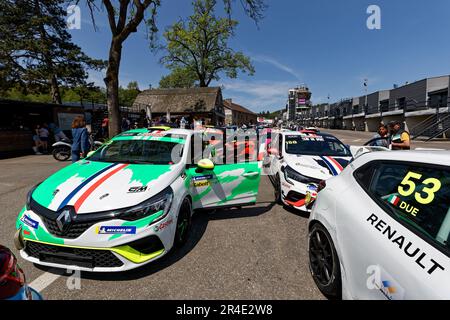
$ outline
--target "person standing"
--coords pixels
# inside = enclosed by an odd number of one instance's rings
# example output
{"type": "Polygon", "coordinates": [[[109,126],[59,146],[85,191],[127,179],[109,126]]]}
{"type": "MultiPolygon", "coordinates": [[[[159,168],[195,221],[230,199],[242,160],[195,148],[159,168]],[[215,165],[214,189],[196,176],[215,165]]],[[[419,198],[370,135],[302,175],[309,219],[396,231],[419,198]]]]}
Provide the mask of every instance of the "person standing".
{"type": "Polygon", "coordinates": [[[130,128],[130,123],[129,119],[125,118],[127,117],[122,117],[121,126],[121,132],[125,132],[129,130],[130,128]]]}
{"type": "Polygon", "coordinates": [[[90,149],[89,136],[83,116],[77,116],[72,123],[72,135],[73,139],[72,148],[72,163],[76,162],[82,158],[86,157],[90,149]]]}
{"type": "Polygon", "coordinates": [[[387,126],[382,123],[379,126],[377,133],[373,138],[373,143],[372,141],[371,146],[379,146],[388,148],[389,147],[388,136],[388,130],[387,126]]]}
{"type": "Polygon", "coordinates": [[[46,154],[48,153],[48,147],[49,131],[47,128],[47,124],[43,124],[39,129],[38,131],[39,137],[40,142],[41,140],[41,145],[43,149],[43,153],[46,154]]]}
{"type": "Polygon", "coordinates": [[[392,121],[389,126],[391,131],[391,138],[390,136],[391,144],[391,149],[394,150],[410,150],[411,148],[410,139],[410,135],[407,131],[402,128],[402,125],[400,121],[392,121]]]}
{"type": "Polygon", "coordinates": [[[107,114],[106,114],[102,121],[101,128],[102,137],[103,139],[108,138],[109,134],[108,129],[109,123],[109,119],[107,114]]]}
{"type": "Polygon", "coordinates": [[[42,145],[42,143],[39,137],[39,133],[40,125],[36,125],[34,128],[33,136],[33,140],[35,145],[32,148],[36,155],[42,155],[42,154],[39,150],[39,149],[42,145]]]}

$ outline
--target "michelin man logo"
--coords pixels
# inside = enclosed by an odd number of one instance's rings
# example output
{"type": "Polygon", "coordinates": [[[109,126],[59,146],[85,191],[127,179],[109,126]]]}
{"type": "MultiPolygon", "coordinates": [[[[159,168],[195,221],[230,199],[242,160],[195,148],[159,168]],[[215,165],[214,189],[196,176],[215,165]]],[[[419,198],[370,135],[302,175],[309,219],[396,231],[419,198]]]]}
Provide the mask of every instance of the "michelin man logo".
{"type": "Polygon", "coordinates": [[[368,29],[371,30],[380,30],[381,28],[381,8],[377,5],[370,5],[367,9],[367,14],[369,14],[370,15],[367,20],[366,24],[368,29]]]}

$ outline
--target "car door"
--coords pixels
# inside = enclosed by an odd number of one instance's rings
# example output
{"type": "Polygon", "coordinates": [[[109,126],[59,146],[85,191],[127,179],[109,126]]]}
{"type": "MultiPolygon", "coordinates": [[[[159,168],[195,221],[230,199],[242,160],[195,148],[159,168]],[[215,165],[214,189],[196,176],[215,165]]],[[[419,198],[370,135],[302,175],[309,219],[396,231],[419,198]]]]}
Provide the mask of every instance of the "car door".
{"type": "Polygon", "coordinates": [[[254,204],[258,195],[261,172],[261,161],[257,161],[257,151],[253,154],[246,156],[236,156],[244,153],[239,148],[245,148],[245,143],[235,143],[231,140],[224,143],[216,138],[212,144],[210,139],[205,141],[205,134],[201,137],[197,136],[191,148],[192,152],[192,163],[187,169],[187,183],[189,183],[189,191],[192,196],[194,208],[215,208],[229,206],[249,204],[254,204]],[[202,158],[207,158],[213,161],[215,165],[212,170],[201,169],[196,165],[202,158]],[[202,141],[201,153],[199,154],[200,148],[196,147],[198,141],[202,141]],[[227,157],[230,152],[233,152],[235,156],[227,157]]]}
{"type": "Polygon", "coordinates": [[[356,181],[351,188],[347,188],[337,200],[338,241],[346,277],[345,286],[355,299],[450,299],[450,265],[449,261],[450,243],[450,168],[396,161],[380,161],[370,163],[356,170],[353,177],[356,181]],[[353,199],[350,204],[347,199],[353,199]]]}

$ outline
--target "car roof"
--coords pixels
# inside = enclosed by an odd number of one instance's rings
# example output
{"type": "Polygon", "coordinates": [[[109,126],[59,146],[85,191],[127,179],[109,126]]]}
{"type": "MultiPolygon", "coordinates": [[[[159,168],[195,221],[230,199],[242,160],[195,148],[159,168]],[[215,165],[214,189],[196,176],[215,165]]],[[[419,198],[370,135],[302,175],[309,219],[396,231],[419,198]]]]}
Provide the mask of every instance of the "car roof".
{"type": "Polygon", "coordinates": [[[432,164],[442,165],[450,167],[450,150],[437,150],[433,151],[427,150],[408,150],[406,151],[396,151],[376,152],[372,152],[366,153],[362,155],[355,160],[355,164],[358,166],[364,165],[364,164],[372,161],[381,160],[396,161],[401,162],[401,161],[417,163],[432,164]]]}

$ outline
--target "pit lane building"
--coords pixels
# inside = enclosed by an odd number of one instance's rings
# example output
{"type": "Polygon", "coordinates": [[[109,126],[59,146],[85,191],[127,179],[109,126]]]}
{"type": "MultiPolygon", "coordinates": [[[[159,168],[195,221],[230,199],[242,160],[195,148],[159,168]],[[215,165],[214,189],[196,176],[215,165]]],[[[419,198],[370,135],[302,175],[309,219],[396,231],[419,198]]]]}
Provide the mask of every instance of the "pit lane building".
{"type": "Polygon", "coordinates": [[[438,137],[450,136],[450,100],[449,96],[450,76],[445,76],[428,78],[401,86],[396,86],[392,89],[379,91],[358,97],[346,98],[334,103],[318,105],[302,111],[300,118],[300,124],[307,126],[318,126],[323,128],[340,129],[375,132],[380,122],[387,123],[394,120],[402,121],[406,129],[415,137],[425,137],[430,139],[438,137]]]}

